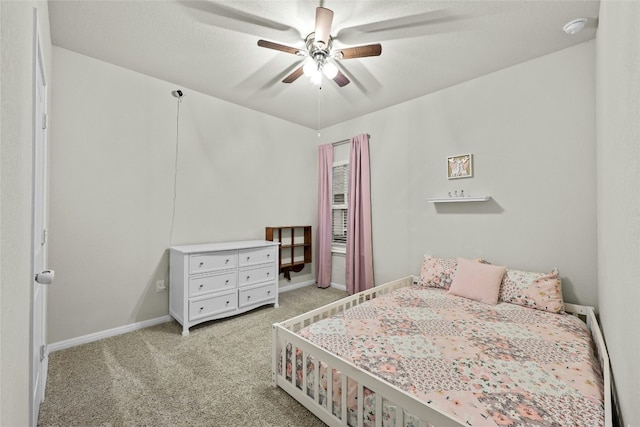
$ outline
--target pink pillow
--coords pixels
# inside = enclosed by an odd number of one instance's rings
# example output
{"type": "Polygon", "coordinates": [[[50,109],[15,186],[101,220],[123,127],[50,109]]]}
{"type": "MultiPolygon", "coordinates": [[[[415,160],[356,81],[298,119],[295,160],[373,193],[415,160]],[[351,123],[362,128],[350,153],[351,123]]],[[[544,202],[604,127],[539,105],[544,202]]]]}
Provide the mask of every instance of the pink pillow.
{"type": "Polygon", "coordinates": [[[462,258],[457,258],[457,269],[450,288],[448,292],[452,294],[485,303],[494,305],[497,304],[501,282],[506,270],[505,267],[496,266],[462,258]]]}

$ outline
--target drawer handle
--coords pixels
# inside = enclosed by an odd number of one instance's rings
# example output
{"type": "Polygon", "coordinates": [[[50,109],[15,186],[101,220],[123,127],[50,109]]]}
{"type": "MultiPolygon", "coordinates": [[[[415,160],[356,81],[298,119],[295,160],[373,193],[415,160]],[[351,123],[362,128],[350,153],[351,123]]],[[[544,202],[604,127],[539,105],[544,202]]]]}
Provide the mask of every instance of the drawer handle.
{"type": "Polygon", "coordinates": [[[250,299],[251,295],[249,295],[248,294],[247,299],[250,299]]]}
{"type": "Polygon", "coordinates": [[[250,256],[247,256],[246,260],[247,259],[248,262],[250,260],[250,256]]]}
{"type": "Polygon", "coordinates": [[[270,272],[267,272],[266,275],[269,276],[270,272]]]}
{"type": "Polygon", "coordinates": [[[230,301],[226,301],[226,304],[229,305],[230,301]]]}
{"type": "Polygon", "coordinates": [[[200,307],[200,311],[202,311],[204,308],[205,307],[200,307]]]}
{"type": "Polygon", "coordinates": [[[201,262],[199,263],[199,267],[201,267],[205,264],[202,262],[201,262]]]}
{"type": "Polygon", "coordinates": [[[229,283],[229,279],[228,278],[225,282],[225,284],[228,284],[229,283]]]}
{"type": "Polygon", "coordinates": [[[250,276],[246,276],[246,279],[249,280],[250,278],[250,276]]]}
{"type": "Polygon", "coordinates": [[[200,283],[199,288],[202,289],[204,285],[202,283],[201,285],[200,283]]]}
{"type": "Polygon", "coordinates": [[[226,258],[225,263],[229,263],[229,261],[231,260],[227,259],[226,258]]]}
{"type": "Polygon", "coordinates": [[[268,290],[267,294],[270,295],[271,291],[272,290],[268,290]]]}
{"type": "Polygon", "coordinates": [[[269,258],[271,254],[268,253],[267,256],[267,258],[269,258]]]}

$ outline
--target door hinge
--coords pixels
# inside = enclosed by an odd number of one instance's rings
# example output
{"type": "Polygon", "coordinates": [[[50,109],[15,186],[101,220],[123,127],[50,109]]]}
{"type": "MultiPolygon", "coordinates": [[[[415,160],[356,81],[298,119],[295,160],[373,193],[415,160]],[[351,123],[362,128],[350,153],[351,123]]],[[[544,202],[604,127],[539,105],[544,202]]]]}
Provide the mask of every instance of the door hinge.
{"type": "Polygon", "coordinates": [[[42,120],[42,129],[46,129],[47,127],[47,114],[45,113],[43,113],[42,120]]]}
{"type": "Polygon", "coordinates": [[[41,245],[45,245],[47,241],[47,230],[43,228],[42,233],[41,245]]]}
{"type": "Polygon", "coordinates": [[[42,362],[44,360],[46,352],[46,348],[45,345],[41,345],[40,348],[40,361],[42,362]]]}

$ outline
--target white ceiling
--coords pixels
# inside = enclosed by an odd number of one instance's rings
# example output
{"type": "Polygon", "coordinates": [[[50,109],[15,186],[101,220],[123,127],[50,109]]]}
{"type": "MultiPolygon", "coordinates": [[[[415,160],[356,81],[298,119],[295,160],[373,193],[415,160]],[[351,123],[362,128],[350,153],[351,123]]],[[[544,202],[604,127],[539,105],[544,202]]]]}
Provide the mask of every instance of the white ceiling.
{"type": "Polygon", "coordinates": [[[593,39],[596,35],[599,1],[554,0],[394,1],[370,0],[282,1],[71,1],[49,0],[51,36],[55,45],[173,83],[187,94],[189,89],[197,91],[314,129],[322,128],[466,81],[482,75],[593,39]],[[299,66],[302,59],[294,55],[256,46],[259,38],[302,49],[306,35],[314,30],[315,9],[318,5],[334,10],[332,32],[335,48],[382,43],[382,56],[343,60],[338,66],[352,82],[343,88],[325,79],[320,90],[303,76],[291,84],[280,83],[282,79],[299,66]],[[561,30],[565,22],[580,17],[590,18],[584,31],[570,37],[561,30]]]}

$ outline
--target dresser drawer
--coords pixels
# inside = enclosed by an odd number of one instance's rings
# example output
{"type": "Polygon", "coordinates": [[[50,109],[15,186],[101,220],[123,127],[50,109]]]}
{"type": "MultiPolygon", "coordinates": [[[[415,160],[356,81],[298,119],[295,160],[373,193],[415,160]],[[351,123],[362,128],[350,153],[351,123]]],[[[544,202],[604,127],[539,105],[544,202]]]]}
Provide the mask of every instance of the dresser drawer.
{"type": "Polygon", "coordinates": [[[258,303],[263,303],[271,300],[275,301],[278,291],[276,282],[274,282],[262,286],[243,289],[239,290],[239,307],[243,307],[258,303]]]}
{"type": "Polygon", "coordinates": [[[236,256],[236,251],[226,251],[206,253],[190,255],[189,258],[189,272],[190,274],[228,268],[235,268],[237,259],[236,256]]]}
{"type": "Polygon", "coordinates": [[[240,287],[259,283],[269,281],[275,280],[276,276],[276,267],[275,263],[271,263],[263,266],[249,268],[245,267],[239,269],[238,281],[240,287]]]}
{"type": "Polygon", "coordinates": [[[227,272],[213,275],[195,276],[189,277],[189,297],[197,296],[211,292],[235,289],[237,282],[237,275],[235,270],[227,272]]]}
{"type": "Polygon", "coordinates": [[[271,246],[273,247],[269,247],[246,249],[239,250],[239,267],[274,261],[275,261],[276,257],[276,246],[271,246]]]}
{"type": "Polygon", "coordinates": [[[200,318],[228,311],[236,310],[237,306],[237,295],[236,290],[222,294],[216,294],[213,296],[206,298],[201,298],[189,301],[189,320],[191,321],[200,318]]]}

